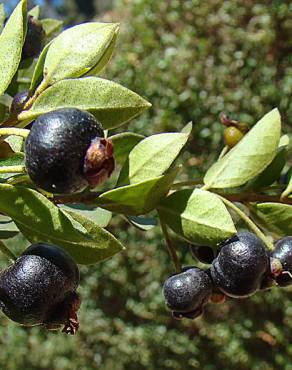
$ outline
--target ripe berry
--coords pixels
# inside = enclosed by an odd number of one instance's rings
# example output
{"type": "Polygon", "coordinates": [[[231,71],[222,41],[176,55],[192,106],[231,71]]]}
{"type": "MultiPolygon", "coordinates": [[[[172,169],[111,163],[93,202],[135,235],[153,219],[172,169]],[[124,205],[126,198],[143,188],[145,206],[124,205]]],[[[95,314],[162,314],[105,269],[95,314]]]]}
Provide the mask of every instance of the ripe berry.
{"type": "Polygon", "coordinates": [[[45,35],[44,29],[43,28],[41,22],[31,16],[28,16],[27,25],[27,31],[25,40],[22,51],[22,58],[33,57],[38,55],[42,49],[43,40],[45,35]]]}
{"type": "Polygon", "coordinates": [[[251,295],[260,289],[262,281],[267,273],[269,268],[269,259],[263,243],[256,235],[248,232],[241,232],[232,238],[227,240],[221,248],[218,256],[213,262],[211,268],[211,276],[216,287],[228,296],[239,298],[243,298],[251,295]]]}
{"type": "Polygon", "coordinates": [[[163,288],[163,292],[167,307],[173,311],[173,316],[177,318],[187,317],[188,318],[194,318],[200,315],[203,311],[203,307],[211,295],[212,291],[212,282],[207,272],[195,267],[191,267],[180,273],[169,277],[165,282],[163,288]]]}
{"type": "Polygon", "coordinates": [[[287,286],[292,284],[292,236],[288,236],[281,239],[275,244],[275,248],[271,255],[273,266],[278,262],[279,267],[277,272],[272,270],[272,274],[274,273],[276,281],[279,286],[287,286]]]}
{"type": "Polygon", "coordinates": [[[213,250],[211,247],[205,246],[190,245],[190,248],[192,256],[198,260],[200,262],[206,264],[211,264],[215,258],[215,255],[213,250]]]}
{"type": "Polygon", "coordinates": [[[103,134],[102,127],[90,113],[73,108],[64,108],[51,112],[47,113],[37,118],[34,122],[29,135],[25,143],[25,163],[28,174],[34,183],[39,187],[51,193],[67,194],[82,191],[86,186],[94,187],[106,180],[111,174],[114,168],[113,147],[111,142],[103,138],[103,134]]]}
{"type": "Polygon", "coordinates": [[[239,129],[233,126],[229,126],[231,127],[226,127],[224,130],[224,137],[225,145],[226,145],[230,148],[234,147],[243,137],[244,135],[239,129]]]}
{"type": "Polygon", "coordinates": [[[79,326],[76,313],[80,305],[80,299],[76,291],[79,281],[79,271],[77,266],[73,259],[65,252],[61,249],[55,246],[42,243],[32,245],[9,267],[0,273],[0,307],[5,314],[12,320],[26,326],[42,325],[49,329],[56,329],[64,325],[63,333],[74,334],[79,326]]]}
{"type": "Polygon", "coordinates": [[[16,94],[13,99],[10,108],[10,113],[16,115],[22,112],[23,109],[29,97],[29,92],[26,90],[16,94]]]}

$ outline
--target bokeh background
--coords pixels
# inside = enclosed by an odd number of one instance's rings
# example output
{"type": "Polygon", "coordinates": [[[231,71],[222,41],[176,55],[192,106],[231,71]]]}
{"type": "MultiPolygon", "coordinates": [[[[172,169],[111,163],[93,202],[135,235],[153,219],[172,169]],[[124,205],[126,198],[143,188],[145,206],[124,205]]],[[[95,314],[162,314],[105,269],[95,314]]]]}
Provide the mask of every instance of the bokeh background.
{"type": "MultiPolygon", "coordinates": [[[[274,107],[279,107],[283,120],[285,133],[292,133],[292,59],[292,2],[283,0],[203,0],[103,0],[56,0],[52,1],[30,1],[30,7],[37,3],[43,6],[42,17],[52,17],[64,20],[65,27],[92,19],[121,22],[121,32],[115,54],[105,73],[106,77],[117,81],[144,96],[154,105],[147,113],[131,122],[127,129],[147,135],[164,131],[178,131],[189,121],[194,121],[193,137],[182,157],[188,176],[199,177],[222,149],[222,127],[219,122],[219,114],[223,111],[241,121],[252,124],[274,107]]],[[[244,300],[228,300],[224,305],[208,305],[204,317],[193,321],[174,321],[165,309],[161,292],[163,282],[173,271],[158,227],[146,233],[135,230],[116,215],[109,228],[129,247],[126,251],[101,264],[81,268],[82,278],[80,292],[84,300],[80,313],[81,329],[75,337],[49,333],[37,328],[25,329],[0,316],[0,370],[94,370],[187,370],[191,369],[210,370],[292,370],[292,289],[275,289],[244,300]]],[[[185,265],[193,263],[186,243],[176,239],[176,245],[185,265]]],[[[14,249],[22,248],[24,240],[14,238],[11,243],[14,249]]],[[[4,1],[8,14],[18,1],[4,1]]],[[[2,257],[1,266],[7,266],[7,261],[2,257]]]]}

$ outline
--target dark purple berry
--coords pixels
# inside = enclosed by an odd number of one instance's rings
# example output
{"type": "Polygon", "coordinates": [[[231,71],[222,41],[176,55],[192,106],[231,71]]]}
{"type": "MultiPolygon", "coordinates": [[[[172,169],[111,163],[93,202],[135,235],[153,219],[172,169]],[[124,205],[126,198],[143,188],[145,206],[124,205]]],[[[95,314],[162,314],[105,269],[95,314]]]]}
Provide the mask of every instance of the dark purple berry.
{"type": "Polygon", "coordinates": [[[222,246],[218,256],[213,262],[211,268],[211,275],[215,286],[228,296],[239,298],[247,297],[255,293],[261,287],[262,281],[269,270],[269,258],[263,243],[256,235],[248,232],[241,232],[232,238],[227,240],[222,246]]]}
{"type": "Polygon", "coordinates": [[[13,99],[10,108],[10,113],[14,115],[17,115],[22,112],[23,109],[25,105],[29,98],[29,92],[26,90],[16,94],[13,99]]]}
{"type": "Polygon", "coordinates": [[[45,36],[45,33],[43,28],[41,22],[31,16],[28,16],[27,23],[27,31],[22,51],[22,58],[33,57],[38,56],[42,49],[44,36],[45,36]]]}
{"type": "Polygon", "coordinates": [[[203,307],[211,295],[212,291],[212,282],[207,272],[195,267],[191,267],[180,273],[169,277],[165,282],[163,288],[163,292],[166,304],[169,309],[173,311],[174,317],[179,318],[183,317],[194,318],[198,316],[202,313],[203,307]]]}
{"type": "Polygon", "coordinates": [[[272,273],[275,277],[275,279],[279,286],[287,286],[292,284],[292,236],[288,236],[281,239],[275,244],[275,248],[271,255],[271,265],[276,267],[272,269],[272,273]]]}
{"type": "Polygon", "coordinates": [[[79,326],[76,312],[80,305],[80,299],[76,291],[79,281],[79,271],[77,266],[73,259],[65,252],[61,249],[55,246],[43,243],[31,245],[10,267],[0,273],[0,306],[3,312],[12,320],[26,326],[42,325],[49,329],[57,329],[64,325],[63,331],[69,334],[74,334],[79,326]]]}
{"type": "Polygon", "coordinates": [[[111,141],[104,139],[102,127],[96,120],[92,114],[75,108],[65,108],[47,113],[37,118],[34,122],[29,135],[25,143],[25,164],[28,173],[35,185],[51,193],[67,194],[81,191],[87,187],[95,187],[106,180],[111,174],[114,168],[113,147],[111,141]]]}

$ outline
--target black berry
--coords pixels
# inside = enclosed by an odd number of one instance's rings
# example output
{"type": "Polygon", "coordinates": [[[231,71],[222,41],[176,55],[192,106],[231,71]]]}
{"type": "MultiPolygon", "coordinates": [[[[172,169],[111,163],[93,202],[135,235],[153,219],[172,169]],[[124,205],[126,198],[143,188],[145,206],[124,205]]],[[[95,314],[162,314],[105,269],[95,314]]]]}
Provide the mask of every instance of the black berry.
{"type": "Polygon", "coordinates": [[[271,253],[272,265],[273,266],[277,265],[279,267],[276,269],[272,269],[272,273],[275,275],[275,279],[279,286],[287,286],[292,284],[292,236],[288,236],[281,239],[275,244],[275,250],[271,253]],[[273,270],[278,270],[274,272],[273,270]]]}
{"type": "Polygon", "coordinates": [[[61,249],[55,246],[42,243],[30,246],[10,267],[0,273],[0,306],[3,312],[11,319],[25,326],[42,325],[49,329],[56,329],[64,325],[63,331],[69,334],[74,334],[79,326],[76,313],[80,305],[80,299],[76,291],[79,281],[79,271],[77,266],[73,259],[61,249]]]}
{"type": "Polygon", "coordinates": [[[13,99],[10,108],[10,113],[16,115],[22,112],[23,109],[29,97],[29,92],[26,90],[16,94],[13,99]]]}
{"type": "Polygon", "coordinates": [[[52,193],[67,194],[81,191],[88,186],[94,187],[101,183],[110,176],[114,168],[113,148],[111,142],[103,138],[103,131],[101,126],[90,113],[73,108],[64,108],[42,115],[34,122],[29,135],[25,143],[25,163],[27,171],[33,182],[39,187],[52,193]]]}
{"type": "Polygon", "coordinates": [[[22,51],[22,58],[33,57],[38,55],[42,49],[44,36],[45,36],[45,33],[43,28],[41,22],[31,16],[28,16],[27,25],[27,31],[25,40],[22,51]]]}
{"type": "Polygon", "coordinates": [[[210,297],[212,292],[212,282],[207,272],[195,267],[191,267],[180,273],[169,277],[165,282],[163,288],[163,292],[166,304],[171,311],[172,309],[174,318],[188,317],[186,318],[194,318],[200,315],[203,311],[203,307],[210,297]]]}
{"type": "Polygon", "coordinates": [[[269,269],[269,258],[263,243],[256,235],[248,232],[242,232],[225,242],[222,246],[218,256],[213,262],[211,268],[211,275],[215,286],[228,296],[239,298],[243,298],[251,295],[261,288],[262,281],[266,275],[269,269]]]}
{"type": "Polygon", "coordinates": [[[205,246],[190,245],[190,249],[193,257],[197,259],[200,262],[206,264],[211,264],[215,258],[215,254],[213,249],[211,247],[205,246]]]}

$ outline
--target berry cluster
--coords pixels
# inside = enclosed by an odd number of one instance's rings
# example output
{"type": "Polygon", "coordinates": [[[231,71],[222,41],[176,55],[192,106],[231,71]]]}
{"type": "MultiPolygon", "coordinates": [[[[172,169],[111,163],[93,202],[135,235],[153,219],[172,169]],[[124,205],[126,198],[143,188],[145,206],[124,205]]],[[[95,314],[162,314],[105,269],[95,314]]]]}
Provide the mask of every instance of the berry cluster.
{"type": "Polygon", "coordinates": [[[259,290],[267,288],[273,285],[286,286],[292,284],[292,237],[290,236],[283,238],[276,243],[274,251],[269,255],[262,241],[255,235],[249,232],[240,232],[220,245],[218,254],[209,247],[191,246],[191,252],[200,262],[211,264],[210,268],[205,270],[195,267],[184,268],[182,272],[171,276],[164,283],[163,291],[167,307],[171,310],[174,318],[195,318],[202,314],[204,305],[209,301],[223,301],[225,296],[235,298],[244,298],[252,295],[259,290]]]}

